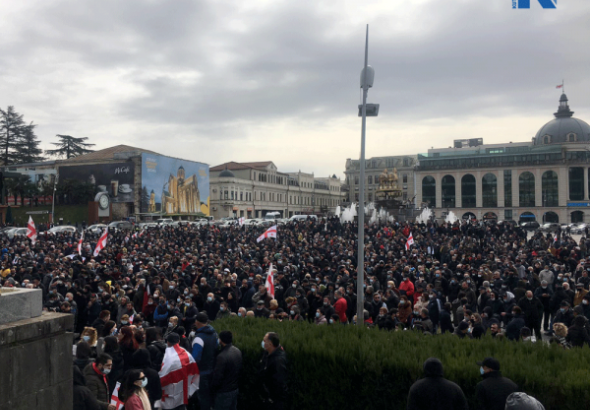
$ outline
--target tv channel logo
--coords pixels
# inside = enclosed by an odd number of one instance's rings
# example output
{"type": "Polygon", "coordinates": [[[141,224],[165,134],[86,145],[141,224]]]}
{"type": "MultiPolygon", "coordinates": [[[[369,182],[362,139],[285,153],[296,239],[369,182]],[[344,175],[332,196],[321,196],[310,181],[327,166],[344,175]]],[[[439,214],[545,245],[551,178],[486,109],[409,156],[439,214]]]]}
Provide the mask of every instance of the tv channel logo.
{"type": "MultiPolygon", "coordinates": [[[[512,8],[515,9],[530,9],[530,4],[531,0],[512,0],[512,8]]],[[[543,9],[554,9],[556,8],[557,0],[537,0],[543,9]]]]}

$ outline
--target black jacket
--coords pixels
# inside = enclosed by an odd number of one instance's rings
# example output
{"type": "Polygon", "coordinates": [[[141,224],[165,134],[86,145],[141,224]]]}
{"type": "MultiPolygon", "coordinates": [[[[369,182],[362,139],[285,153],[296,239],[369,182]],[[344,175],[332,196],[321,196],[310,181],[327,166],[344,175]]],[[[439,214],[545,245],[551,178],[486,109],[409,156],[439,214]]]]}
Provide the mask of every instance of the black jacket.
{"type": "Polygon", "coordinates": [[[265,351],[261,360],[261,374],[263,389],[262,393],[265,398],[270,399],[274,402],[285,402],[287,398],[287,361],[286,354],[281,345],[270,355],[265,351]]]}
{"type": "Polygon", "coordinates": [[[450,312],[447,311],[443,309],[440,314],[440,323],[441,333],[449,332],[451,333],[455,332],[452,324],[450,312]]]}
{"type": "Polygon", "coordinates": [[[153,369],[149,352],[145,349],[139,349],[132,355],[130,368],[142,370],[147,378],[148,382],[146,389],[151,406],[154,408],[154,403],[162,398],[162,390],[158,371],[153,369]]]}
{"type": "Polygon", "coordinates": [[[518,386],[509,379],[502,376],[500,371],[492,371],[483,375],[483,381],[477,384],[476,389],[476,393],[477,409],[488,410],[504,410],[507,397],[512,393],[518,391],[518,386]]]}
{"type": "Polygon", "coordinates": [[[468,410],[467,400],[460,387],[456,384],[443,378],[443,368],[441,362],[437,359],[430,358],[424,363],[424,378],[415,382],[410,389],[407,406],[407,410],[423,410],[427,409],[440,410],[468,410]]]}
{"type": "Polygon", "coordinates": [[[73,410],[100,410],[99,406],[95,396],[91,393],[86,384],[84,376],[81,370],[77,366],[73,366],[73,379],[74,383],[73,390],[73,410]]]}
{"type": "Polygon", "coordinates": [[[164,355],[166,349],[166,345],[163,341],[159,340],[151,343],[147,348],[150,354],[150,355],[153,370],[160,371],[164,355]]]}
{"type": "Polygon", "coordinates": [[[519,340],[520,336],[520,332],[523,327],[525,327],[525,322],[522,315],[517,315],[507,324],[505,335],[510,340],[519,340]]]}
{"type": "Polygon", "coordinates": [[[231,392],[238,389],[238,382],[242,364],[242,355],[240,350],[231,344],[228,344],[221,349],[217,355],[211,383],[211,390],[213,394],[231,392]]]}

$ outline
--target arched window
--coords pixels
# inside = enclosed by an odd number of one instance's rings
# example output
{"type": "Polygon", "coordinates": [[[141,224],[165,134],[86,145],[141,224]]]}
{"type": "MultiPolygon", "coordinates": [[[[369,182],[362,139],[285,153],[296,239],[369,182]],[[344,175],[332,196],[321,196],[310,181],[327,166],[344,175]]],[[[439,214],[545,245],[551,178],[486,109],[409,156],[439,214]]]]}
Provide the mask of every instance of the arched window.
{"type": "Polygon", "coordinates": [[[582,211],[575,211],[571,213],[571,222],[574,223],[582,223],[584,220],[584,212],[582,211]]]}
{"type": "Polygon", "coordinates": [[[491,173],[483,175],[482,182],[482,203],[483,207],[497,207],[497,179],[495,175],[491,173]]]}
{"type": "Polygon", "coordinates": [[[553,171],[550,170],[545,172],[542,176],[542,194],[543,206],[549,207],[558,206],[558,178],[557,174],[553,171]]]}
{"type": "Polygon", "coordinates": [[[436,207],[436,183],[435,179],[431,176],[425,176],[422,181],[422,202],[428,203],[428,207],[436,207]]]}
{"type": "Polygon", "coordinates": [[[534,175],[530,172],[523,172],[519,178],[519,203],[520,207],[535,207],[535,179],[534,175]]]}
{"type": "Polygon", "coordinates": [[[546,212],[543,217],[544,222],[546,223],[550,222],[553,223],[557,223],[559,222],[559,218],[557,214],[554,212],[549,211],[551,212],[546,212]]]}
{"type": "Polygon", "coordinates": [[[570,142],[575,142],[577,141],[577,137],[576,133],[569,133],[567,137],[568,138],[567,141],[570,142]]]}
{"type": "Polygon", "coordinates": [[[584,169],[581,167],[573,167],[569,169],[569,196],[570,200],[584,200],[584,169]]]}
{"type": "Polygon", "coordinates": [[[549,144],[551,141],[551,137],[549,135],[545,135],[543,138],[543,143],[545,144],[549,144]]]}
{"type": "Polygon", "coordinates": [[[447,175],[442,178],[441,189],[442,187],[442,208],[455,208],[455,179],[452,175],[447,175]]]}
{"type": "Polygon", "coordinates": [[[474,176],[470,174],[467,174],[462,177],[461,182],[462,206],[464,208],[472,208],[476,207],[476,180],[474,176]]]}

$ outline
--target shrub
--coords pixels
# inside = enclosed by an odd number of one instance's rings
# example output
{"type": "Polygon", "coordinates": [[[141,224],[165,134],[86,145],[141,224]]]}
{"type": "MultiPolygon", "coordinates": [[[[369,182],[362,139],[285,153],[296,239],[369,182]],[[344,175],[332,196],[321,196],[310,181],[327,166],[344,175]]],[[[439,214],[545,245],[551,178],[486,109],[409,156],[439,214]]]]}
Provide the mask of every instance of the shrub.
{"type": "Polygon", "coordinates": [[[243,352],[243,365],[240,384],[239,408],[260,408],[259,391],[260,359],[262,355],[261,342],[266,332],[273,331],[278,333],[288,357],[290,407],[297,410],[336,409],[366,409],[387,408],[402,409],[406,407],[408,393],[411,385],[422,376],[422,364],[428,357],[437,357],[443,362],[445,377],[461,386],[473,409],[476,384],[482,379],[476,362],[491,355],[500,361],[503,375],[517,383],[521,390],[537,398],[549,409],[585,409],[590,401],[589,384],[590,351],[587,347],[565,351],[556,346],[529,344],[495,340],[488,336],[480,340],[462,340],[450,334],[427,336],[410,331],[388,332],[375,329],[359,329],[355,326],[319,326],[303,322],[282,322],[260,319],[229,318],[212,323],[217,331],[230,330],[234,335],[234,345],[243,352]]]}

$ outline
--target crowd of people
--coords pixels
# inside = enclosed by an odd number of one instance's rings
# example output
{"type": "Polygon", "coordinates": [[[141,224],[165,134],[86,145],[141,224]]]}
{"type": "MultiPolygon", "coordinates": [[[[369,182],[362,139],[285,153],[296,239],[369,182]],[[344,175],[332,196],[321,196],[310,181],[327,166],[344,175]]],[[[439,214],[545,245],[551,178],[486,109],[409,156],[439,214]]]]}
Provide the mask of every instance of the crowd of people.
{"type": "MultiPolygon", "coordinates": [[[[256,242],[261,231],[236,226],[221,228],[214,225],[151,228],[144,231],[110,231],[107,246],[93,257],[98,235],[86,234],[78,250],[79,234],[40,235],[34,246],[24,237],[2,240],[2,286],[36,288],[43,290],[44,309],[74,315],[74,333],[80,337],[75,346],[76,382],[106,382],[107,388],[100,390],[102,409],[106,410],[117,381],[126,380],[137,386],[147,380],[147,403],[143,395],[139,402],[153,406],[159,401],[157,377],[169,338],[190,353],[200,368],[199,400],[212,407],[220,387],[215,384],[215,353],[218,336],[209,323],[228,316],[264,318],[281,321],[307,321],[321,325],[343,325],[362,320],[366,326],[393,331],[413,330],[433,335],[450,332],[461,338],[480,338],[486,334],[515,341],[541,342],[544,337],[566,349],[590,344],[590,257],[586,235],[577,241],[565,232],[529,234],[511,223],[489,224],[466,220],[452,224],[431,222],[427,224],[395,223],[369,225],[365,228],[364,284],[357,288],[357,225],[333,218],[286,223],[277,227],[277,238],[256,242]],[[357,298],[364,298],[363,318],[356,318],[357,298]],[[266,280],[272,265],[272,284],[266,280]],[[415,243],[407,249],[409,234],[415,243]]],[[[287,396],[285,386],[268,388],[263,385],[268,402],[280,406],[287,396]]],[[[278,367],[286,360],[276,336],[262,343],[267,353],[281,352],[278,367]]],[[[267,383],[283,382],[282,378],[268,378],[267,383]]]]}

